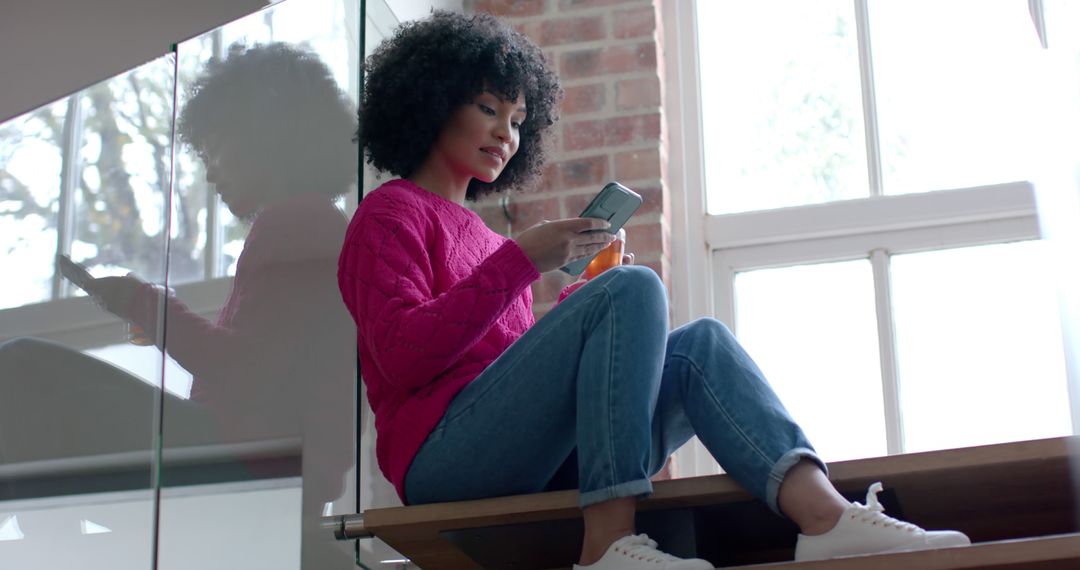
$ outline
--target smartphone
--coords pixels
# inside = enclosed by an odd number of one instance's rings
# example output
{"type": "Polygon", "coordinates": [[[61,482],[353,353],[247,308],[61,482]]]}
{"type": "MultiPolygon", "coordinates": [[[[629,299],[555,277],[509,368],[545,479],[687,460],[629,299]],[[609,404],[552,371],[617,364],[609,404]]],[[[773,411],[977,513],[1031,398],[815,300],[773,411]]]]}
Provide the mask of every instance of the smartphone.
{"type": "MultiPolygon", "coordinates": [[[[586,218],[597,218],[609,221],[611,225],[608,229],[603,231],[614,234],[624,225],[642,204],[643,200],[641,196],[618,182],[613,181],[606,184],[579,216],[586,218]]],[[[595,256],[595,254],[568,264],[560,269],[573,276],[577,276],[581,274],[595,256]]]]}
{"type": "Polygon", "coordinates": [[[60,271],[63,276],[80,288],[89,292],[88,288],[95,279],[84,266],[72,260],[68,255],[62,254],[57,254],[57,260],[60,271]]]}

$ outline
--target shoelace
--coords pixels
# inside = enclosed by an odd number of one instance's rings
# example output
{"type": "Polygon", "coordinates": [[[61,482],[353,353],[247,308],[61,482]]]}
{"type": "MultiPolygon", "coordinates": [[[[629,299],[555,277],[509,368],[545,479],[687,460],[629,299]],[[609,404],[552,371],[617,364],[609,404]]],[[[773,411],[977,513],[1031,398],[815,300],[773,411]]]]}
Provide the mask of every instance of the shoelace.
{"type": "Polygon", "coordinates": [[[632,535],[620,540],[616,545],[616,550],[624,553],[631,558],[648,562],[658,562],[679,561],[681,559],[666,553],[657,549],[658,543],[644,534],[632,535]]]}
{"type": "MultiPolygon", "coordinates": [[[[883,490],[883,486],[881,482],[876,482],[870,486],[866,496],[866,505],[862,505],[856,502],[851,504],[863,513],[859,518],[863,521],[873,524],[880,524],[884,527],[894,526],[899,529],[909,532],[923,532],[922,528],[916,525],[896,519],[884,514],[884,508],[877,499],[877,494],[883,490]]],[[[855,517],[854,513],[850,516],[855,517]]]]}

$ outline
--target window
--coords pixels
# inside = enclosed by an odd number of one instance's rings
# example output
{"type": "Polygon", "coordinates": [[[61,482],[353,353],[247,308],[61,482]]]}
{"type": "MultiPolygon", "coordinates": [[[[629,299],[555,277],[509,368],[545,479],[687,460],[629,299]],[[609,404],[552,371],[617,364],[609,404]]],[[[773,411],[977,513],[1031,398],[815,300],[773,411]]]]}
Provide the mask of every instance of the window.
{"type": "MultiPolygon", "coordinates": [[[[692,282],[676,291],[676,323],[708,313],[731,325],[827,460],[982,444],[1073,433],[1057,310],[1047,271],[1054,261],[1043,253],[1031,181],[1037,178],[1031,115],[1042,39],[1071,15],[1052,2],[953,0],[896,3],[883,0],[769,1],[755,2],[699,2],[666,8],[665,21],[681,33],[669,61],[673,98],[666,104],[675,126],[671,152],[676,220],[685,215],[688,229],[672,228],[688,245],[674,253],[692,259],[701,250],[710,262],[702,268],[675,259],[676,279],[692,282]]],[[[704,473],[714,468],[695,458],[682,462],[684,475],[704,473]]]]}
{"type": "Polygon", "coordinates": [[[352,42],[341,2],[324,1],[315,6],[286,4],[252,15],[179,45],[176,56],[168,55],[0,125],[0,236],[8,266],[18,268],[0,284],[0,310],[82,294],[59,276],[54,256],[57,251],[68,253],[98,276],[133,271],[149,281],[163,282],[165,269],[164,247],[169,240],[169,282],[175,285],[231,276],[245,237],[247,227],[225,208],[205,180],[205,168],[188,147],[176,148],[176,177],[170,212],[165,211],[170,185],[173,117],[174,67],[182,106],[186,89],[211,58],[224,56],[230,43],[279,41],[306,43],[322,54],[341,85],[348,85],[354,99],[358,62],[342,49],[330,49],[352,42]]]}
{"type": "MultiPolygon", "coordinates": [[[[247,224],[234,218],[205,179],[205,166],[190,148],[180,144],[173,153],[173,110],[185,103],[186,90],[211,58],[224,56],[231,42],[249,43],[275,41],[306,44],[320,53],[338,81],[356,100],[359,68],[356,25],[347,15],[358,6],[341,0],[324,1],[280,4],[179,44],[176,51],[0,125],[0,246],[8,270],[0,288],[0,341],[25,336],[49,339],[89,352],[156,385],[161,383],[161,364],[150,352],[133,350],[122,323],[77,298],[85,295],[60,276],[54,254],[67,253],[97,276],[133,273],[148,281],[162,283],[166,279],[192,310],[212,319],[226,296],[247,231],[247,224]]],[[[190,392],[191,376],[166,355],[165,387],[184,398],[190,392]]],[[[345,198],[354,209],[355,195],[345,198]]]]}

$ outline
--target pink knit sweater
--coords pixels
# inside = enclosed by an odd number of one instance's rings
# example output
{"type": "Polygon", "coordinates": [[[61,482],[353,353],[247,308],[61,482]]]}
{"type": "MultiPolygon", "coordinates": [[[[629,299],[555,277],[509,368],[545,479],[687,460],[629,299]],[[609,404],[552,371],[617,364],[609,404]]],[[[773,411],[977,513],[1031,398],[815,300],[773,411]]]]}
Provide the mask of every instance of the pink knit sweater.
{"type": "Polygon", "coordinates": [[[338,281],[342,296],[357,325],[361,370],[375,418],[377,433],[376,453],[380,469],[394,485],[403,501],[405,475],[416,453],[445,412],[454,396],[535,323],[529,285],[541,275],[515,242],[489,230],[474,212],[405,180],[393,180],[366,196],[352,219],[339,260],[338,281]]]}

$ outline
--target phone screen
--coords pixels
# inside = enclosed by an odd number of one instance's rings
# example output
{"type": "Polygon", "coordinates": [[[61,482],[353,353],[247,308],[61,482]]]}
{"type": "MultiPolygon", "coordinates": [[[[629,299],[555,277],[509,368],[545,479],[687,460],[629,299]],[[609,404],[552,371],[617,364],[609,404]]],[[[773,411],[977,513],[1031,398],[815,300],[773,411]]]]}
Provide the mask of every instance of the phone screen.
{"type": "Polygon", "coordinates": [[[95,279],[84,266],[71,260],[69,256],[62,254],[58,254],[57,257],[58,266],[62,275],[77,286],[85,290],[95,279]]]}

